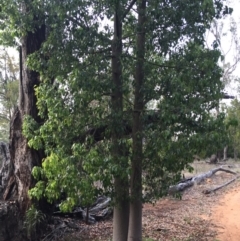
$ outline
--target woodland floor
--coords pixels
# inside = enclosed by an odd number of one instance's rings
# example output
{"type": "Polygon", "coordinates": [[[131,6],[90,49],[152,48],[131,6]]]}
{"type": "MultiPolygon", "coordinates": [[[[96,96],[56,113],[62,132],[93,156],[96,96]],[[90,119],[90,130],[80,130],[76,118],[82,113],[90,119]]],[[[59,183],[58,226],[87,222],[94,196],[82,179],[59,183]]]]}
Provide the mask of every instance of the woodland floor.
{"type": "MultiPolygon", "coordinates": [[[[234,175],[226,173],[220,172],[210,178],[205,180],[204,182],[189,189],[184,192],[181,201],[172,197],[168,197],[160,200],[154,204],[145,204],[143,208],[143,233],[144,241],[151,241],[155,240],[166,241],[240,241],[240,179],[221,189],[213,193],[207,195],[202,193],[204,190],[216,187],[232,179],[234,175]]],[[[69,232],[61,235],[58,239],[60,241],[69,241],[73,240],[80,241],[98,241],[102,240],[111,241],[112,225],[112,220],[102,222],[92,225],[87,225],[82,222],[75,220],[75,231],[69,232]]],[[[202,169],[195,171],[191,176],[207,171],[202,169]]],[[[240,167],[230,169],[239,173],[240,167]]],[[[210,169],[216,167],[208,164],[205,168],[210,169]]]]}

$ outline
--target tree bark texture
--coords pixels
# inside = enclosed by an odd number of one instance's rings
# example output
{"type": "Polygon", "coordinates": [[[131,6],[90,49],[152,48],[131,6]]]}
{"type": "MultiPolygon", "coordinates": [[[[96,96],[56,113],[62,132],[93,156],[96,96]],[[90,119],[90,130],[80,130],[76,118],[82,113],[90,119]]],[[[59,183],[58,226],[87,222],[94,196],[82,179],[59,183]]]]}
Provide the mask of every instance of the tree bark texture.
{"type": "Polygon", "coordinates": [[[7,202],[3,201],[0,201],[0,240],[3,241],[26,241],[28,240],[26,236],[24,236],[23,232],[20,232],[19,227],[23,226],[23,221],[20,215],[18,205],[16,201],[7,202]]]}
{"type": "Polygon", "coordinates": [[[0,143],[0,201],[3,197],[3,192],[7,185],[8,179],[9,181],[10,170],[12,169],[11,166],[10,159],[9,146],[7,143],[1,142],[0,143]]]}
{"type": "Polygon", "coordinates": [[[128,233],[128,241],[142,241],[142,164],[143,154],[142,135],[143,127],[142,118],[142,114],[144,107],[143,87],[144,85],[144,67],[145,45],[145,38],[146,6],[146,0],[137,0],[138,10],[138,15],[137,34],[136,38],[137,42],[137,46],[136,51],[137,57],[135,75],[134,101],[133,120],[133,126],[132,133],[133,143],[132,148],[133,154],[131,166],[131,182],[130,191],[131,195],[130,210],[129,224],[128,233]]]}
{"type": "MultiPolygon", "coordinates": [[[[18,241],[27,240],[27,238],[22,236],[21,228],[24,215],[30,204],[30,200],[28,196],[28,192],[29,188],[33,187],[34,183],[31,173],[33,167],[41,165],[42,160],[44,156],[44,151],[37,151],[29,148],[26,138],[22,135],[22,127],[25,115],[29,115],[34,118],[36,122],[41,122],[36,105],[36,98],[34,88],[39,85],[40,81],[39,73],[31,70],[27,67],[27,59],[29,55],[40,49],[41,45],[45,40],[45,25],[40,26],[36,25],[34,32],[27,32],[21,41],[20,56],[20,65],[19,98],[18,106],[15,110],[10,123],[10,140],[9,144],[10,152],[10,167],[9,174],[7,178],[7,184],[3,192],[3,198],[6,205],[11,204],[12,200],[16,200],[18,211],[18,218],[19,222],[15,224],[15,235],[19,234],[17,239],[18,241]]],[[[0,225],[5,232],[9,229],[6,224],[1,222],[0,225]]],[[[22,8],[23,14],[27,14],[27,3],[22,8]]],[[[17,217],[12,215],[9,210],[8,219],[14,219],[17,217]]],[[[8,241],[15,240],[10,237],[1,239],[1,241],[8,241]]],[[[37,21],[36,17],[33,21],[37,21]]]]}
{"type": "MultiPolygon", "coordinates": [[[[33,167],[40,165],[44,155],[43,151],[34,150],[28,147],[27,141],[22,132],[22,127],[25,115],[29,115],[34,118],[38,122],[42,121],[38,115],[38,111],[36,105],[36,98],[34,88],[39,85],[40,81],[39,73],[29,70],[26,64],[27,62],[27,57],[31,54],[40,49],[41,45],[45,39],[45,27],[43,24],[40,28],[37,25],[34,32],[28,32],[25,37],[22,38],[22,46],[20,49],[22,58],[19,62],[23,65],[20,67],[21,71],[20,75],[19,92],[19,106],[15,111],[10,124],[10,159],[12,167],[12,172],[9,177],[8,184],[4,194],[4,199],[7,200],[11,198],[18,200],[21,213],[24,214],[29,206],[30,202],[28,195],[28,190],[33,186],[34,182],[31,173],[33,167]],[[11,191],[15,190],[15,192],[11,191]]],[[[27,9],[26,5],[23,9],[27,9]]]]}

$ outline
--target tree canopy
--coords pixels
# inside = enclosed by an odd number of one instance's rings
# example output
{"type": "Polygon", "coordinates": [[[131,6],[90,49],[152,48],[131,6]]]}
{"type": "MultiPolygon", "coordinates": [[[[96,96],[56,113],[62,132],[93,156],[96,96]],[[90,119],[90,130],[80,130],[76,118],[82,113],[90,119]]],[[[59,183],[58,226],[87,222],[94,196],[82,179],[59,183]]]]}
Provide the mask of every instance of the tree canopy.
{"type": "Polygon", "coordinates": [[[229,140],[229,144],[230,150],[233,149],[234,158],[237,159],[239,155],[240,142],[239,139],[240,132],[239,127],[240,107],[240,105],[239,100],[236,99],[231,102],[231,106],[227,107],[227,114],[226,121],[225,121],[228,132],[229,140]]]}
{"type": "Polygon", "coordinates": [[[118,203],[130,204],[130,215],[126,222],[128,227],[127,236],[121,239],[119,230],[113,240],[141,240],[141,225],[134,226],[141,221],[141,202],[152,200],[167,193],[168,187],[179,179],[183,168],[190,168],[189,163],[193,160],[192,156],[203,148],[207,148],[222,129],[222,116],[212,117],[210,111],[216,107],[222,95],[221,69],[217,63],[221,53],[216,49],[211,50],[204,47],[204,35],[214,18],[219,18],[232,11],[219,0],[183,1],[110,0],[98,1],[75,0],[67,1],[31,1],[26,3],[24,15],[20,17],[21,9],[20,1],[13,1],[13,9],[9,0],[2,7],[3,25],[14,23],[14,27],[6,29],[14,36],[21,37],[28,32],[35,31],[36,26],[46,25],[46,40],[39,50],[28,56],[28,67],[40,74],[41,84],[35,88],[39,115],[44,122],[40,123],[26,115],[23,131],[31,148],[44,149],[46,156],[41,167],[33,167],[33,175],[38,181],[35,187],[29,191],[32,198],[46,197],[50,202],[62,198],[62,193],[67,198],[60,203],[61,210],[69,210],[80,202],[88,206],[96,196],[104,193],[113,197],[116,213],[123,207],[118,203]],[[151,102],[155,104],[155,109],[149,108],[151,102]],[[16,9],[18,14],[12,16],[16,9]]]}

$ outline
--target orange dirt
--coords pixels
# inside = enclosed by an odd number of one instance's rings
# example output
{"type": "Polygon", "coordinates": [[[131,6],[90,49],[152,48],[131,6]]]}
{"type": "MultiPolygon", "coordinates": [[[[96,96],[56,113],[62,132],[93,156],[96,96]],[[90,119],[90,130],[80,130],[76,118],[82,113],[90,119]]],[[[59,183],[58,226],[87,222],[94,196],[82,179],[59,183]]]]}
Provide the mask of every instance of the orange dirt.
{"type": "Polygon", "coordinates": [[[223,199],[219,202],[219,204],[212,209],[212,219],[214,224],[216,224],[216,229],[218,234],[217,236],[217,240],[224,241],[239,241],[240,239],[240,193],[239,189],[235,188],[234,188],[224,195],[223,199]]]}
{"type": "MultiPolygon", "coordinates": [[[[175,240],[180,241],[240,241],[240,183],[239,179],[225,187],[209,194],[204,194],[204,191],[211,189],[223,184],[232,179],[232,174],[222,172],[207,179],[199,185],[195,185],[187,190],[183,193],[182,199],[176,199],[170,196],[159,200],[154,205],[150,204],[144,204],[143,209],[143,236],[145,240],[164,241],[171,241],[175,240]]],[[[69,233],[63,238],[64,234],[60,235],[56,240],[60,241],[73,240],[90,241],[111,240],[112,228],[112,219],[103,222],[99,222],[93,225],[85,225],[82,221],[74,220],[74,223],[78,225],[79,229],[69,233]]]]}

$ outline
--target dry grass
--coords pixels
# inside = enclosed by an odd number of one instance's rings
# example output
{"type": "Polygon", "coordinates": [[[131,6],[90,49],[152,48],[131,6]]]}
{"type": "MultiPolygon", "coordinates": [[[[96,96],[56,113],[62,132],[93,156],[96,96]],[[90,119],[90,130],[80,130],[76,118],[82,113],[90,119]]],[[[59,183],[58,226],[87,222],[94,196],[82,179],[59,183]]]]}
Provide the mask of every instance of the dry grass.
{"type": "Polygon", "coordinates": [[[240,161],[235,161],[234,159],[230,159],[226,162],[221,162],[215,165],[206,163],[206,160],[196,161],[194,161],[191,165],[194,169],[192,173],[191,173],[186,170],[183,172],[185,176],[185,177],[189,177],[194,176],[199,174],[204,173],[216,167],[217,166],[226,165],[226,167],[231,166],[232,166],[231,170],[233,170],[238,173],[240,173],[240,161]]]}

